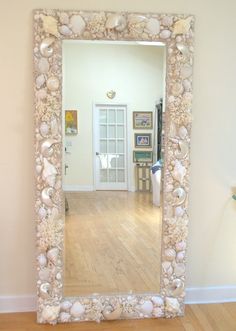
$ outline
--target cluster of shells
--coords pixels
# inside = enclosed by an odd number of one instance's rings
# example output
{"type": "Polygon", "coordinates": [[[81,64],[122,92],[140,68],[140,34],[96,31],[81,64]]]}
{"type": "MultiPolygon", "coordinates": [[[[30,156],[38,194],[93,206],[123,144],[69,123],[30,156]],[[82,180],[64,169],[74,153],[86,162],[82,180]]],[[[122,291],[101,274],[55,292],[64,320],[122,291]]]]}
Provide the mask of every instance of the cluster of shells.
{"type": "Polygon", "coordinates": [[[188,15],[119,13],[46,10],[36,10],[34,14],[34,47],[35,79],[34,83],[35,95],[35,120],[36,200],[35,204],[37,219],[38,316],[38,321],[42,323],[50,323],[93,320],[97,321],[123,318],[172,317],[183,313],[185,270],[185,257],[188,217],[187,212],[189,158],[191,119],[193,50],[193,17],[188,15]],[[63,278],[62,271],[64,212],[62,189],[62,143],[61,120],[62,97],[61,92],[62,65],[61,44],[63,39],[102,40],[130,40],[163,41],[167,46],[166,99],[165,155],[164,168],[163,242],[162,256],[161,295],[125,295],[80,297],[71,299],[63,299],[63,278]]]}

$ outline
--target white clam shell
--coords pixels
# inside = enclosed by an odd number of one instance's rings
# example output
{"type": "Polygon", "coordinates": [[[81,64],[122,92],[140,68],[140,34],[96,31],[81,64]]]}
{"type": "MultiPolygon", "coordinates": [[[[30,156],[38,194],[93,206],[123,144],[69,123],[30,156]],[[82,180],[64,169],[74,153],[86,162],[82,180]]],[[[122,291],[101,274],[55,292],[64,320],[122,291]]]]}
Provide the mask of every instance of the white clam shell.
{"type": "Polygon", "coordinates": [[[183,80],[189,78],[192,74],[192,67],[189,65],[185,65],[181,68],[180,73],[180,74],[183,80]]]}
{"type": "Polygon", "coordinates": [[[105,319],[108,320],[114,320],[119,319],[122,313],[122,308],[119,304],[118,306],[114,308],[110,306],[106,307],[105,308],[102,313],[105,319]]]}
{"type": "Polygon", "coordinates": [[[44,283],[42,284],[41,285],[39,291],[40,292],[40,296],[45,299],[49,298],[50,297],[51,289],[51,285],[48,283],[44,283]]]}
{"type": "Polygon", "coordinates": [[[185,241],[181,241],[175,244],[177,245],[175,246],[177,251],[181,251],[186,249],[187,246],[185,241]]]}
{"type": "Polygon", "coordinates": [[[169,261],[173,261],[175,259],[176,255],[176,253],[174,249],[170,248],[169,248],[165,250],[164,255],[166,260],[169,261]]]}
{"type": "Polygon", "coordinates": [[[60,310],[60,306],[50,306],[48,305],[43,308],[41,316],[42,316],[43,322],[53,323],[54,322],[57,320],[60,310]]]}
{"type": "Polygon", "coordinates": [[[49,78],[48,77],[47,84],[46,82],[47,88],[51,91],[55,91],[59,88],[60,84],[59,79],[57,77],[53,77],[53,76],[49,78]]]}
{"type": "Polygon", "coordinates": [[[182,19],[178,21],[175,23],[173,28],[173,32],[175,35],[180,34],[184,34],[188,33],[189,29],[190,30],[192,18],[191,16],[185,19],[182,19]]]}
{"type": "Polygon", "coordinates": [[[66,323],[70,321],[70,319],[71,315],[69,313],[65,312],[61,312],[59,318],[62,323],[66,323]]]}
{"type": "Polygon", "coordinates": [[[50,16],[48,16],[44,15],[42,18],[43,24],[43,28],[45,32],[53,35],[57,37],[58,37],[57,22],[57,21],[54,17],[50,16]]]}
{"type": "Polygon", "coordinates": [[[110,30],[114,29],[119,32],[123,31],[125,28],[127,23],[125,17],[121,15],[117,14],[111,14],[108,18],[106,22],[106,29],[110,29],[110,30]]]}
{"type": "Polygon", "coordinates": [[[177,206],[175,209],[175,216],[178,217],[182,217],[184,214],[184,210],[181,206],[177,206]]]}
{"type": "Polygon", "coordinates": [[[183,85],[179,82],[175,82],[177,83],[174,83],[171,89],[171,91],[174,96],[178,96],[182,94],[184,90],[183,85]]]}
{"type": "Polygon", "coordinates": [[[178,277],[182,276],[185,272],[185,265],[182,263],[178,263],[174,268],[174,272],[177,277],[178,277]]]}
{"type": "Polygon", "coordinates": [[[174,170],[173,168],[172,174],[173,178],[179,182],[180,183],[182,183],[185,175],[186,175],[186,168],[182,165],[180,161],[176,160],[175,163],[174,170]]]}
{"type": "Polygon", "coordinates": [[[162,306],[164,303],[163,299],[159,296],[153,296],[151,299],[154,305],[158,306],[162,306]]]}
{"type": "Polygon", "coordinates": [[[184,141],[179,141],[178,144],[178,150],[175,151],[175,156],[179,159],[183,159],[187,156],[188,152],[188,143],[184,141]]]}
{"type": "Polygon", "coordinates": [[[151,315],[152,312],[154,307],[153,308],[153,304],[151,300],[148,300],[146,301],[141,305],[140,310],[144,315],[151,315]]]}
{"type": "Polygon", "coordinates": [[[185,256],[185,252],[183,251],[181,251],[177,253],[176,260],[180,262],[184,260],[185,256]]]}
{"type": "Polygon", "coordinates": [[[77,301],[75,302],[74,302],[70,310],[70,314],[74,317],[76,318],[82,316],[84,314],[85,310],[84,306],[78,301],[77,301]]]}
{"type": "Polygon", "coordinates": [[[53,49],[52,44],[54,43],[55,39],[51,37],[47,38],[43,39],[43,40],[40,45],[40,52],[42,56],[47,57],[51,57],[53,54],[53,49]]]}
{"type": "Polygon", "coordinates": [[[53,207],[53,203],[51,198],[54,192],[53,188],[51,187],[47,187],[43,189],[41,193],[41,196],[43,203],[49,207],[53,207]]]}
{"type": "Polygon", "coordinates": [[[178,188],[177,188],[173,191],[172,196],[173,194],[173,201],[174,205],[180,205],[185,201],[186,197],[186,193],[184,189],[180,187],[178,188]]]}
{"type": "Polygon", "coordinates": [[[174,314],[175,313],[179,312],[180,306],[180,305],[177,299],[175,298],[167,297],[166,300],[166,310],[169,312],[174,314]]]}
{"type": "Polygon", "coordinates": [[[36,79],[36,87],[39,89],[43,86],[45,82],[45,78],[43,74],[39,75],[36,79]]]}
{"type": "Polygon", "coordinates": [[[158,20],[154,18],[150,18],[146,24],[146,29],[148,33],[152,35],[156,35],[159,34],[160,30],[160,24],[159,20],[158,20]]]}
{"type": "Polygon", "coordinates": [[[73,15],[70,20],[70,26],[72,30],[75,34],[80,35],[84,32],[86,25],[84,19],[79,15],[73,15]]]}
{"type": "Polygon", "coordinates": [[[41,58],[38,62],[38,63],[37,67],[39,72],[42,74],[46,74],[49,70],[50,65],[49,64],[48,60],[45,58],[41,58]]]}
{"type": "Polygon", "coordinates": [[[50,280],[51,272],[49,268],[44,268],[40,270],[39,273],[39,279],[42,281],[48,281],[50,280]]]}
{"type": "Polygon", "coordinates": [[[62,35],[66,36],[70,36],[72,33],[72,32],[67,25],[63,25],[59,27],[59,31],[62,35]]]}
{"type": "Polygon", "coordinates": [[[44,141],[41,146],[41,152],[43,156],[48,157],[52,155],[53,153],[53,145],[57,143],[57,141],[52,139],[48,139],[44,141]]]}
{"type": "Polygon", "coordinates": [[[162,25],[165,26],[170,27],[173,23],[173,17],[171,16],[164,16],[162,20],[162,25]]]}
{"type": "Polygon", "coordinates": [[[185,139],[187,137],[188,133],[188,131],[185,126],[181,126],[178,131],[179,136],[181,139],[185,139]]]}
{"type": "Polygon", "coordinates": [[[38,101],[44,100],[47,96],[47,93],[45,89],[42,89],[38,90],[35,94],[38,101]]]}
{"type": "Polygon", "coordinates": [[[44,207],[40,207],[39,211],[38,212],[39,217],[41,220],[47,216],[47,212],[45,208],[44,207]]]}
{"type": "Polygon", "coordinates": [[[42,166],[41,165],[37,165],[36,167],[36,171],[39,175],[40,174],[42,170],[42,166]]]}
{"type": "Polygon", "coordinates": [[[59,14],[59,20],[61,24],[69,24],[69,15],[67,13],[63,12],[59,14]]]}
{"type": "Polygon", "coordinates": [[[160,34],[160,38],[163,39],[168,39],[171,35],[171,31],[166,29],[164,30],[162,30],[160,34]]]}
{"type": "Polygon", "coordinates": [[[46,122],[42,122],[39,129],[40,133],[43,137],[46,137],[48,135],[49,131],[49,127],[47,123],[46,122]]]}
{"type": "Polygon", "coordinates": [[[44,254],[40,254],[37,258],[38,263],[40,267],[45,267],[47,264],[47,259],[45,255],[44,254]]]}
{"type": "Polygon", "coordinates": [[[192,84],[189,80],[185,79],[183,82],[183,85],[186,92],[187,92],[191,91],[192,85],[192,84]]]}
{"type": "Polygon", "coordinates": [[[59,249],[56,247],[52,248],[47,252],[47,257],[52,263],[56,264],[59,254],[59,249]]]}
{"type": "Polygon", "coordinates": [[[61,304],[61,310],[68,312],[72,306],[72,303],[69,301],[63,301],[61,304]]]}

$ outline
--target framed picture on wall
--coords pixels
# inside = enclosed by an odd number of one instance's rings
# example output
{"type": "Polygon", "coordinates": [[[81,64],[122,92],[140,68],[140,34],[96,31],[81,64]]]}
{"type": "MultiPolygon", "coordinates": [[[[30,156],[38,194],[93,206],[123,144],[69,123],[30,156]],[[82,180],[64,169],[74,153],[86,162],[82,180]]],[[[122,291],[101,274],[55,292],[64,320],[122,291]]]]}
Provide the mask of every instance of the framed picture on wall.
{"type": "Polygon", "coordinates": [[[152,163],[153,159],[153,155],[152,151],[133,151],[133,162],[136,163],[152,163]]]}
{"type": "Polygon", "coordinates": [[[65,134],[68,135],[74,135],[78,134],[77,114],[77,110],[66,110],[65,113],[65,134]]]}
{"type": "Polygon", "coordinates": [[[134,135],[135,143],[135,147],[138,148],[148,148],[152,147],[152,143],[151,138],[152,140],[152,134],[150,133],[135,133],[134,135]]]}
{"type": "Polygon", "coordinates": [[[153,127],[153,113],[151,112],[146,111],[144,112],[133,112],[133,129],[152,129],[153,127]]]}

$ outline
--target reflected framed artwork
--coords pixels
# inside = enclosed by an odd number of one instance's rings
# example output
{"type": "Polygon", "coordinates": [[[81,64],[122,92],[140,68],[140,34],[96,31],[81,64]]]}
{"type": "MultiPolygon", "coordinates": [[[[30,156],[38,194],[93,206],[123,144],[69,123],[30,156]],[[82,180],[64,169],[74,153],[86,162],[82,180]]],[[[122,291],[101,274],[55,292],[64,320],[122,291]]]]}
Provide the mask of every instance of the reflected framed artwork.
{"type": "Polygon", "coordinates": [[[133,112],[133,128],[136,129],[152,129],[153,127],[153,114],[154,113],[146,111],[144,112],[139,111],[141,112],[133,112]]]}
{"type": "Polygon", "coordinates": [[[77,110],[66,110],[65,113],[65,134],[68,135],[76,135],[78,132],[77,113],[77,110]]]}
{"type": "Polygon", "coordinates": [[[135,133],[134,135],[135,143],[135,147],[138,148],[151,148],[152,146],[152,134],[148,133],[149,134],[143,133],[135,133]]]}

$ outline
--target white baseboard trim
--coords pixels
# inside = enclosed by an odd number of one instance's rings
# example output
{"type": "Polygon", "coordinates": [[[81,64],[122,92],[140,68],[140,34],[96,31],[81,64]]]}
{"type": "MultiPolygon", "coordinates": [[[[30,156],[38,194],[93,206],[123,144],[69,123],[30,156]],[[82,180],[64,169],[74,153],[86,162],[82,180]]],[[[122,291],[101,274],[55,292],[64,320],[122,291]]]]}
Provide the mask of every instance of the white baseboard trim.
{"type": "Polygon", "coordinates": [[[32,295],[28,295],[30,296],[0,296],[0,313],[8,313],[21,312],[25,312],[36,311],[36,296],[32,295]]]}
{"type": "MultiPolygon", "coordinates": [[[[185,304],[198,304],[217,303],[232,302],[236,302],[236,286],[218,286],[214,287],[209,287],[187,288],[186,291],[186,295],[185,304]]],[[[0,313],[26,312],[32,311],[36,311],[36,296],[30,295],[28,296],[0,296],[0,313]]]]}
{"type": "Polygon", "coordinates": [[[92,185],[63,185],[63,190],[67,192],[81,192],[94,191],[94,186],[92,185]]]}
{"type": "Polygon", "coordinates": [[[216,286],[212,287],[202,287],[190,288],[186,288],[186,292],[185,303],[188,304],[198,304],[217,303],[232,302],[236,302],[236,286],[216,286]]]}

